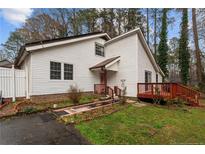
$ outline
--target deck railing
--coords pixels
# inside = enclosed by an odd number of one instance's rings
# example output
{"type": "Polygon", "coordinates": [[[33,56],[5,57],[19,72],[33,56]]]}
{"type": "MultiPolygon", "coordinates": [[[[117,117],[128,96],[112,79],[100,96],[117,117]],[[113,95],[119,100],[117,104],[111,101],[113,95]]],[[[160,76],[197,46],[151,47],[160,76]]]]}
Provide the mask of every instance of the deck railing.
{"type": "Polygon", "coordinates": [[[94,84],[94,93],[96,94],[105,95],[106,93],[106,85],[104,84],[94,84]]]}
{"type": "Polygon", "coordinates": [[[146,98],[152,97],[154,98],[159,97],[157,98],[162,97],[172,97],[171,95],[172,89],[172,85],[168,83],[138,83],[138,93],[138,97],[148,97],[146,98]]]}
{"type": "Polygon", "coordinates": [[[110,96],[112,99],[114,96],[114,91],[111,87],[107,86],[106,94],[110,96]]]}
{"type": "Polygon", "coordinates": [[[94,93],[96,94],[105,95],[109,95],[112,99],[114,96],[114,91],[111,87],[107,86],[107,88],[105,84],[94,84],[94,93]]]}
{"type": "Polygon", "coordinates": [[[176,92],[176,96],[181,96],[183,98],[188,100],[188,99],[193,101],[198,104],[199,104],[200,93],[197,91],[189,87],[185,86],[181,84],[177,84],[176,92]]]}
{"type": "Polygon", "coordinates": [[[121,95],[121,90],[118,86],[114,86],[114,91],[115,95],[120,97],[121,95]]]}
{"type": "Polygon", "coordinates": [[[137,96],[143,98],[161,98],[172,99],[177,97],[185,100],[189,102],[194,102],[192,103],[198,104],[199,102],[200,93],[197,91],[192,89],[192,88],[185,86],[181,84],[175,83],[138,83],[137,86],[138,91],[137,96]]]}

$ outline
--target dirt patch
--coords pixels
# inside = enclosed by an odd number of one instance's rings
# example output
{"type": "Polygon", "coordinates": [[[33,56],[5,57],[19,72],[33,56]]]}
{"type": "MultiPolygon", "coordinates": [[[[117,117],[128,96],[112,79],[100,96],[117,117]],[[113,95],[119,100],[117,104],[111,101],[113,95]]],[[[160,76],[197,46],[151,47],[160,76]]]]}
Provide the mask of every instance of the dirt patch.
{"type": "Polygon", "coordinates": [[[140,103],[136,102],[138,103],[134,103],[133,106],[138,107],[143,107],[148,105],[144,103],[140,103]]]}

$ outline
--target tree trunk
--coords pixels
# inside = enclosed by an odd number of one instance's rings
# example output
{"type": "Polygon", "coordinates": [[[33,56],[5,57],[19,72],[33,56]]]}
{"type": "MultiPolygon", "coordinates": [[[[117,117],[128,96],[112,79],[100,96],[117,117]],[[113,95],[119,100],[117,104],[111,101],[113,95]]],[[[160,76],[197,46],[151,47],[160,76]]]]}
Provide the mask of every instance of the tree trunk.
{"type": "Polygon", "coordinates": [[[149,10],[148,7],[146,13],[147,11],[147,43],[149,47],[149,10]]]}
{"type": "Polygon", "coordinates": [[[121,35],[121,29],[122,15],[122,10],[121,9],[117,9],[117,14],[118,14],[117,18],[118,28],[118,35],[121,35]]]}
{"type": "Polygon", "coordinates": [[[157,58],[157,31],[156,33],[157,29],[157,10],[155,7],[154,12],[154,51],[155,61],[157,58]]]}
{"type": "Polygon", "coordinates": [[[193,29],[194,39],[195,49],[196,63],[196,67],[197,77],[198,83],[201,83],[202,81],[202,68],[201,59],[200,52],[201,52],[199,47],[198,36],[197,26],[196,19],[196,9],[194,8],[192,8],[192,19],[193,29]]]}

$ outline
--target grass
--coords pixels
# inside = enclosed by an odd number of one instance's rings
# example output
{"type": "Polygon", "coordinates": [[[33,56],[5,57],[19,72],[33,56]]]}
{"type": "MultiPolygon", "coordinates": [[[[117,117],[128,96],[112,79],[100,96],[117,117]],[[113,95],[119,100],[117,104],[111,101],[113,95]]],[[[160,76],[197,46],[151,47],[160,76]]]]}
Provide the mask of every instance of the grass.
{"type": "Polygon", "coordinates": [[[83,122],[74,126],[80,130],[81,134],[87,138],[91,143],[96,144],[205,144],[205,109],[201,108],[195,108],[183,109],[185,108],[170,109],[162,107],[150,106],[141,107],[141,108],[130,105],[128,107],[116,113],[103,117],[87,122],[83,122]]]}
{"type": "Polygon", "coordinates": [[[205,99],[201,99],[200,102],[200,103],[205,105],[205,99]]]}

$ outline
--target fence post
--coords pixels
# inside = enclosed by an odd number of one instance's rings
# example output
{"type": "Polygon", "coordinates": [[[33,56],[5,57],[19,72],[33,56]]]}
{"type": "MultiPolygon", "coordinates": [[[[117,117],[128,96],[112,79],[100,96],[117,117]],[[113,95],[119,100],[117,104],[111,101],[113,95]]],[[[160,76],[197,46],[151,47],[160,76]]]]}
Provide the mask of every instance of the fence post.
{"type": "Polygon", "coordinates": [[[26,99],[30,99],[29,90],[29,75],[28,64],[25,69],[25,75],[26,89],[26,99]]]}
{"type": "Polygon", "coordinates": [[[15,69],[13,64],[12,67],[12,85],[13,91],[12,102],[15,102],[16,100],[16,95],[15,97],[16,93],[16,89],[15,76],[15,69]]]}

